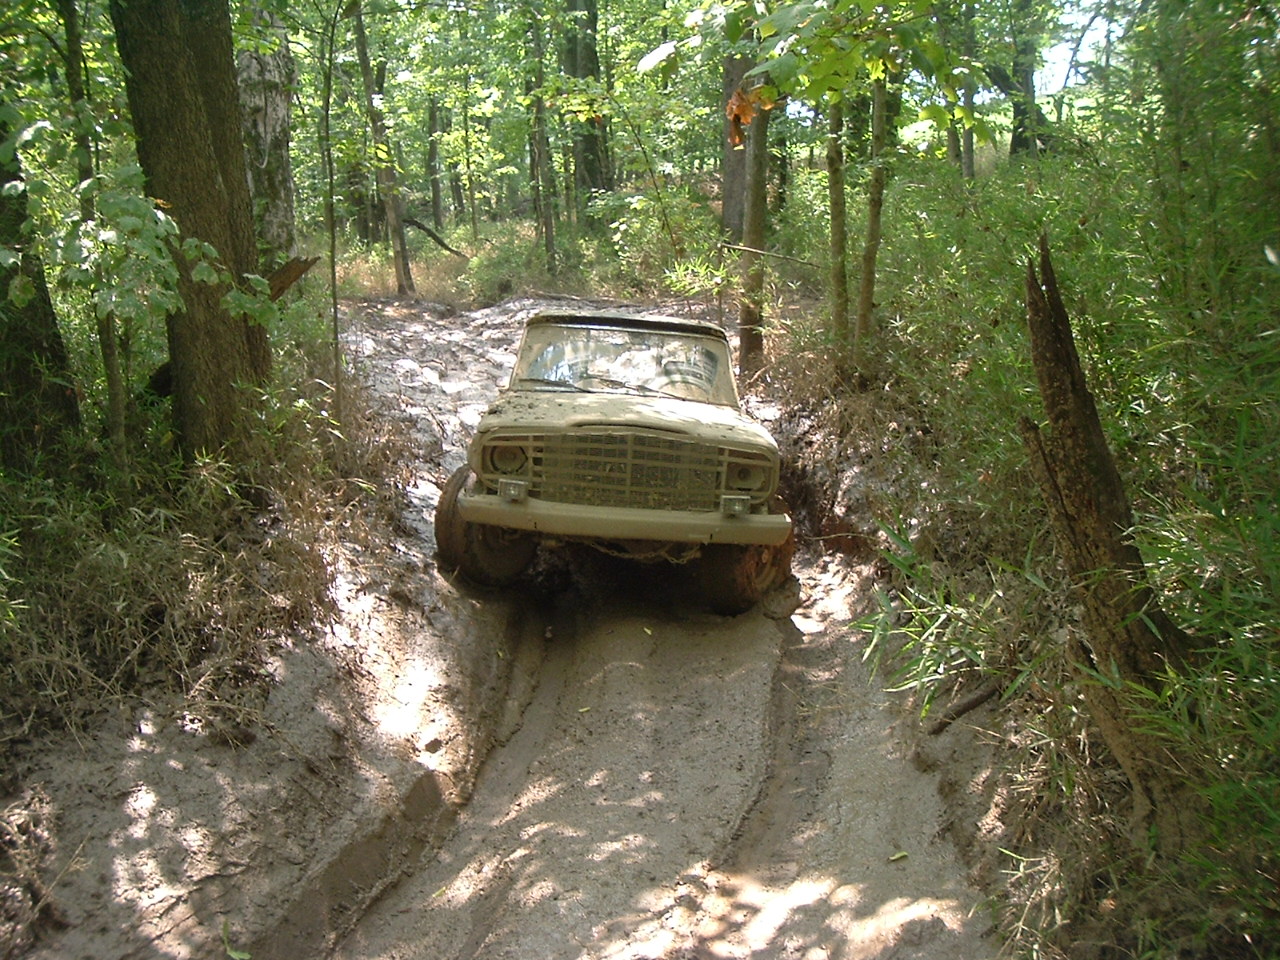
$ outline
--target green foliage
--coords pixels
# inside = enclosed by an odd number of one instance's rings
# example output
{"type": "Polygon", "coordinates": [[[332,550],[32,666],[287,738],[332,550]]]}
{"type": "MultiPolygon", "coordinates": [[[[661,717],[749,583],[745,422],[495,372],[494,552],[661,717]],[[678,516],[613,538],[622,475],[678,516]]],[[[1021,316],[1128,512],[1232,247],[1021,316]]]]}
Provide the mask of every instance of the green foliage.
{"type": "MultiPolygon", "coordinates": [[[[714,197],[723,57],[749,54],[771,87],[787,93],[791,177],[770,229],[770,277],[787,309],[769,316],[776,363],[762,382],[831,427],[830,471],[873,475],[849,515],[882,532],[892,578],[864,627],[881,674],[928,709],[980,682],[1001,685],[1022,772],[1009,793],[1027,814],[1012,860],[1007,928],[1025,949],[1050,951],[1111,898],[1118,951],[1236,953],[1279,940],[1276,622],[1280,622],[1280,372],[1275,305],[1280,299],[1278,48],[1274,20],[1262,6],[1201,0],[1095,5],[1085,12],[1120,18],[1089,62],[1090,87],[1064,92],[1049,154],[1012,162],[987,150],[983,177],[966,181],[940,159],[938,135],[925,154],[897,157],[886,201],[873,346],[883,376],[861,397],[840,396],[827,372],[834,334],[813,302],[828,275],[823,129],[804,112],[890,71],[902,76],[903,116],[939,127],[1008,124],[1008,102],[959,103],[983,81],[977,62],[1006,64],[1017,43],[1061,31],[1063,5],[1023,0],[987,8],[968,47],[945,21],[968,5],[868,2],[614,4],[601,11],[602,77],[574,83],[559,75],[555,6],[388,3],[365,6],[373,57],[387,66],[382,98],[393,154],[375,158],[363,111],[363,88],[342,28],[333,58],[323,43],[328,16],[298,6],[287,11],[299,68],[294,150],[299,220],[314,231],[324,219],[323,130],[336,153],[337,223],[350,242],[341,257],[346,292],[387,289],[372,169],[393,159],[412,215],[424,220],[433,183],[427,150],[437,148],[448,235],[473,258],[448,258],[440,288],[482,304],[549,289],[723,298],[736,282],[736,259],[720,247],[714,197]],[[1137,691],[1142,726],[1167,744],[1205,794],[1206,843],[1160,873],[1128,858],[1123,791],[1101,753],[1062,648],[1079,625],[1016,434],[1016,417],[1041,413],[1022,328],[1025,261],[1040,232],[1047,232],[1088,379],[1139,517],[1135,534],[1164,607],[1203,643],[1203,660],[1156,691],[1137,691]],[[572,221],[574,128],[584,120],[607,126],[617,190],[592,196],[587,218],[572,221]],[[529,213],[529,146],[534,102],[546,104],[556,226],[555,275],[529,213]],[[330,114],[324,118],[323,80],[332,67],[330,114]],[[1167,905],[1140,898],[1164,883],[1167,905]]],[[[162,409],[132,408],[129,458],[119,464],[100,443],[105,394],[96,338],[99,318],[116,324],[130,394],[165,357],[165,317],[176,308],[173,220],[148,197],[132,149],[106,17],[85,18],[94,103],[66,105],[51,7],[20,0],[0,41],[7,151],[21,151],[32,248],[45,262],[85,403],[87,427],[65,476],[0,483],[0,738],[44,722],[77,722],[92,706],[145,689],[210,724],[246,708],[263,679],[261,638],[324,613],[324,504],[357,498],[375,454],[329,417],[330,392],[307,362],[325,333],[323,313],[303,301],[278,312],[256,289],[231,294],[230,307],[270,326],[282,373],[254,408],[255,430],[244,448],[182,470],[173,458],[162,409]],[[95,174],[82,181],[76,133],[89,132],[95,174]]],[[[850,160],[850,226],[861,225],[865,171],[850,160]]],[[[201,279],[224,280],[213,258],[190,243],[201,279]]],[[[263,33],[243,16],[238,41],[260,48],[263,33]]]]}
{"type": "MultiPolygon", "coordinates": [[[[1280,288],[1260,242],[1275,231],[1261,222],[1273,181],[1243,114],[1275,117],[1275,101],[1235,103],[1207,77],[1204,85],[1169,88],[1183,122],[1161,129],[1132,118],[1133,142],[1094,127],[1097,110],[1060,130],[1059,151],[968,184],[925,158],[901,162],[887,201],[881,316],[893,395],[911,422],[939,440],[922,460],[919,445],[888,445],[880,466],[896,480],[879,519],[890,530],[895,585],[880,613],[864,622],[875,654],[900,649],[892,682],[915,690],[922,707],[979,672],[995,675],[1018,716],[1023,696],[1041,734],[1019,733],[1027,796],[1060,796],[1061,824],[1021,846],[1009,893],[1037,923],[1013,928],[1029,949],[1051,943],[1062,918],[1095,917],[1105,897],[1117,926],[1106,935],[1155,956],[1186,948],[1217,956],[1277,940],[1278,821],[1276,623],[1280,621],[1280,530],[1275,501],[1280,462],[1274,304],[1280,288]],[[1041,415],[1022,329],[1022,287],[1029,241],[1045,229],[1090,385],[1140,521],[1135,533],[1164,609],[1202,641],[1204,656],[1187,675],[1170,675],[1158,691],[1138,690],[1137,724],[1163,740],[1208,801],[1204,844],[1151,871],[1132,863],[1122,827],[1127,797],[1100,787],[1094,750],[1064,749],[1092,738],[1078,683],[1066,680],[1060,634],[1074,629],[1071,592],[1056,577],[1038,501],[1014,427],[1018,415],[1041,415]],[[1124,926],[1138,913],[1145,917],[1137,938],[1124,926]],[[1153,178],[1175,154],[1183,165],[1153,178]]],[[[1167,120],[1172,98],[1142,104],[1167,120]]],[[[1212,71],[1209,62],[1187,58],[1177,70],[1212,71]]],[[[1172,56],[1167,21],[1156,56],[1172,56]]],[[[1196,6],[1177,26],[1214,11],[1196,6]]]]}
{"type": "Polygon", "coordinates": [[[653,278],[678,273],[687,257],[714,249],[718,242],[718,226],[704,198],[695,193],[668,190],[656,195],[640,193],[614,193],[595,197],[591,207],[592,214],[608,224],[622,283],[637,289],[653,278]]]}
{"type": "Polygon", "coordinates": [[[13,577],[8,571],[19,554],[15,531],[0,532],[0,636],[11,629],[22,607],[21,601],[11,596],[13,577]]]}
{"type": "Polygon", "coordinates": [[[82,451],[76,474],[55,480],[0,477],[0,513],[7,525],[0,547],[0,743],[22,731],[84,724],[97,710],[145,692],[193,730],[212,732],[247,721],[265,696],[267,656],[276,638],[327,616],[329,569],[322,552],[335,533],[324,517],[361,499],[384,465],[378,442],[338,428],[330,413],[332,390],[312,373],[308,356],[320,356],[314,312],[301,324],[298,307],[278,340],[278,378],[254,408],[257,420],[234,460],[207,458],[185,468],[165,441],[166,427],[157,418],[124,477],[90,444],[82,451]]]}
{"type": "Polygon", "coordinates": [[[815,243],[815,239],[824,240],[829,231],[829,217],[827,209],[827,178],[825,170],[813,170],[802,167],[795,170],[789,179],[787,203],[772,220],[773,232],[770,238],[770,249],[795,259],[787,262],[784,272],[790,285],[815,298],[822,297],[829,278],[830,250],[824,243],[815,243]]]}
{"type": "Polygon", "coordinates": [[[525,294],[538,289],[546,289],[551,283],[544,250],[531,224],[508,224],[500,234],[483,238],[478,252],[470,261],[461,281],[466,292],[473,301],[480,304],[495,304],[515,294],[525,294]]]}

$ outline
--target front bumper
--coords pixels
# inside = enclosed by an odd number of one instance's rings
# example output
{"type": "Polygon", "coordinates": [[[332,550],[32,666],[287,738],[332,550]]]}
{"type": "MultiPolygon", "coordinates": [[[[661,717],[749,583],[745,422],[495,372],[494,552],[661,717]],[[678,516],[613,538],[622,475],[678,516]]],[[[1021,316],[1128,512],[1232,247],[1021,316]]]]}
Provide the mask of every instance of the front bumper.
{"type": "Polygon", "coordinates": [[[534,532],[552,536],[612,540],[641,540],[686,543],[711,543],[780,545],[791,533],[791,520],[787,514],[744,514],[729,516],[719,512],[699,512],[594,506],[527,499],[519,502],[512,502],[496,495],[465,492],[458,499],[458,515],[466,521],[534,532]]]}

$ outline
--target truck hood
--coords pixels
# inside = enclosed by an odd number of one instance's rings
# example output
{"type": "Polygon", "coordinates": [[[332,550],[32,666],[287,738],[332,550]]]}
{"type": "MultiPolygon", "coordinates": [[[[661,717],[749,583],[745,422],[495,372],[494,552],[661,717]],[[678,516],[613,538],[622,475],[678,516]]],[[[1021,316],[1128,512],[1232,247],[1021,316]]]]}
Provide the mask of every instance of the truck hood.
{"type": "Polygon", "coordinates": [[[643,428],[664,431],[717,445],[765,447],[777,452],[776,442],[765,428],[732,407],[657,395],[631,395],[611,393],[593,393],[514,390],[504,393],[487,411],[477,428],[477,439],[498,428],[532,432],[557,432],[595,428],[643,428]]]}

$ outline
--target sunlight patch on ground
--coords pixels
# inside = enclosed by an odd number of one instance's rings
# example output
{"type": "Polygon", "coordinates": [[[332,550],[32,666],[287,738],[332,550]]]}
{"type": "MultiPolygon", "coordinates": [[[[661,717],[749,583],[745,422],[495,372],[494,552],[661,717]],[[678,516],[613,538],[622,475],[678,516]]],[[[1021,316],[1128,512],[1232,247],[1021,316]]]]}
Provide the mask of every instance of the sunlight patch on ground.
{"type": "MultiPolygon", "coordinates": [[[[499,827],[512,822],[524,814],[528,807],[550,800],[562,791],[563,785],[557,782],[554,778],[542,777],[532,780],[520,793],[505,815],[498,819],[492,826],[499,827]]],[[[580,835],[579,831],[572,835],[580,835]]]]}
{"type": "Polygon", "coordinates": [[[423,729],[423,722],[429,715],[428,707],[434,689],[444,684],[444,678],[440,675],[436,664],[417,659],[411,659],[401,663],[389,698],[385,701],[378,703],[372,712],[375,720],[389,736],[397,738],[408,738],[423,729]]]}

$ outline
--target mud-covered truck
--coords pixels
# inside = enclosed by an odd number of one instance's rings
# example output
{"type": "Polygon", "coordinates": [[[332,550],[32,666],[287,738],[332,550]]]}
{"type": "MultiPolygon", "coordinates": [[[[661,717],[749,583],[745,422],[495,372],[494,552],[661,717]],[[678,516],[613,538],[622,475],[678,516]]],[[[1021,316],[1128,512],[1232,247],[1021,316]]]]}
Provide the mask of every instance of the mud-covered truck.
{"type": "Polygon", "coordinates": [[[468,447],[467,462],[445,484],[436,512],[436,540],[441,564],[482,585],[510,584],[526,571],[538,550],[579,543],[635,561],[689,564],[704,597],[713,610],[730,615],[743,612],[789,575],[794,542],[791,519],[778,495],[780,462],[777,444],[765,428],[742,412],[725,331],[714,324],[695,320],[607,311],[542,311],[527,320],[509,384],[482,418],[468,447]]]}

